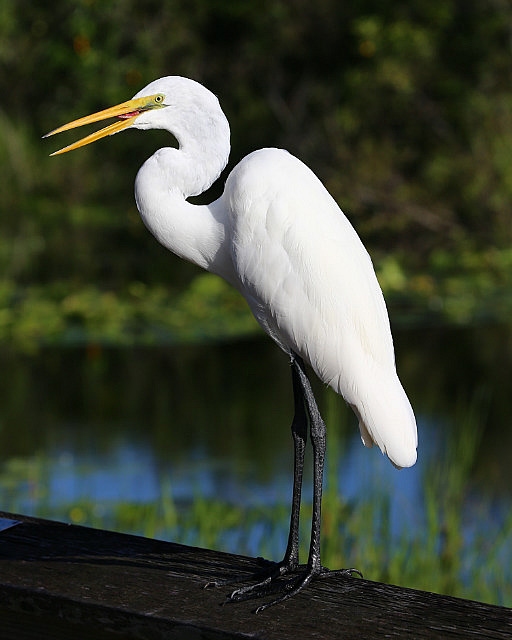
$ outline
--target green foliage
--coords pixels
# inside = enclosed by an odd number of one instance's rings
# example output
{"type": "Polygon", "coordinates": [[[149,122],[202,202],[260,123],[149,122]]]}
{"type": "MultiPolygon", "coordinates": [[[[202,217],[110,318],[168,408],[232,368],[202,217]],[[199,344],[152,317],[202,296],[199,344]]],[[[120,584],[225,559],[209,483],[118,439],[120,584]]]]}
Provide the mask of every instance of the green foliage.
{"type": "Polygon", "coordinates": [[[217,340],[250,334],[257,330],[257,325],[241,296],[221,279],[207,273],[198,275],[184,292],[171,296],[162,284],[149,287],[140,282],[133,283],[121,291],[104,290],[90,284],[73,291],[66,282],[55,282],[50,286],[32,286],[21,290],[8,283],[0,284],[0,338],[13,347],[28,351],[36,349],[42,344],[67,344],[88,343],[124,345],[217,340]]]}
{"type": "MultiPolygon", "coordinates": [[[[422,489],[406,510],[407,517],[398,519],[404,527],[398,527],[392,513],[392,489],[384,484],[369,484],[370,490],[365,490],[365,479],[360,479],[357,497],[348,499],[339,483],[339,471],[346,459],[342,451],[343,432],[354,427],[342,399],[334,392],[326,390],[324,395],[326,423],[337,426],[329,432],[323,508],[322,547],[323,562],[330,567],[359,567],[369,579],[510,606],[512,602],[510,547],[512,523],[507,492],[502,495],[503,504],[497,516],[496,504],[488,497],[483,501],[474,498],[482,484],[475,485],[475,464],[484,454],[485,442],[493,437],[483,430],[496,406],[485,391],[474,393],[470,402],[462,399],[456,404],[453,414],[443,418],[441,444],[433,445],[434,453],[424,467],[422,489]]],[[[160,496],[154,500],[82,499],[70,502],[63,498],[55,484],[52,454],[14,454],[0,466],[0,503],[7,510],[176,541],[186,544],[276,559],[280,559],[286,543],[290,504],[266,502],[254,490],[243,500],[232,501],[226,497],[206,498],[196,489],[192,499],[177,500],[181,487],[171,485],[161,462],[160,496]]],[[[231,431],[224,418],[212,430],[221,460],[228,450],[244,465],[239,452],[249,450],[251,458],[263,439],[264,454],[269,456],[269,443],[260,427],[251,437],[248,432],[231,431]],[[232,451],[232,440],[238,440],[240,449],[232,451]]],[[[301,524],[301,560],[307,559],[311,512],[310,493],[305,490],[301,524]]],[[[205,419],[191,421],[205,424],[211,411],[217,416],[223,403],[224,370],[214,367],[221,385],[213,391],[218,401],[205,399],[205,419]]],[[[166,434],[179,449],[179,438],[191,439],[191,426],[174,431],[167,412],[162,420],[166,434]]],[[[184,425],[192,403],[198,399],[193,394],[185,403],[187,415],[181,415],[176,402],[170,403],[178,425],[184,425]]],[[[58,414],[53,408],[47,421],[36,399],[34,421],[43,427],[58,414]]],[[[81,462],[83,468],[74,467],[74,477],[86,479],[77,485],[86,487],[91,463],[81,462]]],[[[137,380],[132,393],[118,391],[118,396],[149,395],[137,380]]],[[[104,415],[105,405],[97,406],[88,395],[86,403],[95,414],[104,415]]],[[[81,386],[91,385],[90,376],[78,376],[70,367],[68,376],[82,380],[81,386]]],[[[41,434],[30,434],[26,451],[32,451],[41,434]]],[[[484,466],[486,477],[496,472],[487,462],[484,466]]],[[[98,436],[96,432],[91,439],[97,457],[98,436]]],[[[9,446],[19,435],[19,428],[9,436],[9,446]]],[[[95,371],[102,381],[102,393],[106,387],[100,368],[95,371]]],[[[60,432],[52,437],[61,445],[64,438],[60,432]]],[[[142,377],[146,377],[147,368],[141,363],[142,377]]],[[[168,381],[161,382],[168,397],[168,381]]],[[[498,484],[508,488],[506,476],[498,484]]],[[[498,446],[504,446],[503,436],[500,432],[498,446]]],[[[272,427],[272,443],[278,435],[272,427]]],[[[68,464],[78,464],[71,455],[68,464]]],[[[241,422],[247,427],[248,420],[242,416],[241,422]]],[[[12,378],[19,377],[11,366],[12,378]]],[[[149,384],[158,384],[158,375],[149,384]]],[[[182,347],[178,361],[184,360],[182,347]]]]}
{"type": "Polygon", "coordinates": [[[470,251],[462,248],[455,254],[442,248],[432,251],[429,258],[429,272],[412,273],[407,274],[402,262],[397,255],[389,255],[383,258],[377,266],[378,277],[389,304],[398,322],[410,323],[428,320],[453,324],[465,324],[500,321],[507,322],[512,313],[512,290],[510,286],[510,279],[512,275],[512,250],[508,248],[499,249],[493,246],[477,251],[470,251]]]}
{"type": "MultiPolygon", "coordinates": [[[[59,158],[47,157],[58,146],[40,136],[66,121],[127,99],[149,81],[167,74],[183,74],[203,82],[219,96],[232,126],[231,168],[244,154],[263,146],[282,146],[299,156],[316,172],[352,220],[373,258],[393,316],[400,321],[429,320],[463,323],[511,317],[512,236],[512,73],[510,39],[512,7],[503,2],[390,1],[278,0],[209,2],[205,0],[123,0],[35,1],[2,0],[0,12],[0,343],[30,351],[43,344],[76,342],[126,344],[222,338],[252,332],[257,328],[239,295],[221,281],[167,254],[144,229],[133,202],[132,186],[138,165],[159,146],[173,144],[162,132],[127,133],[59,158]]],[[[325,562],[334,566],[344,563],[364,566],[370,577],[507,604],[512,600],[500,554],[505,541],[512,535],[512,521],[505,523],[500,540],[468,542],[461,534],[465,506],[460,491],[467,466],[457,476],[448,457],[433,473],[425,491],[426,537],[415,541],[392,539],[387,499],[369,501],[356,510],[328,485],[324,502],[325,562]],[[463,582],[464,566],[479,567],[469,581],[463,582]],[[448,477],[448,488],[435,485],[436,477],[448,477]],[[486,549],[485,567],[478,556],[486,549]]],[[[179,514],[168,490],[159,505],[117,504],[110,518],[93,504],[70,505],[67,514],[73,521],[137,531],[150,535],[174,535],[189,543],[221,546],[226,535],[236,535],[241,553],[249,529],[265,517],[261,511],[198,500],[179,514]]],[[[45,516],[45,461],[13,459],[2,469],[1,491],[28,478],[45,516]]],[[[275,524],[286,521],[285,507],[277,506],[261,532],[261,554],[272,555],[275,524]]],[[[216,198],[222,188],[218,184],[199,201],[216,198]]],[[[77,138],[73,132],[62,136],[62,145],[77,138]]]]}
{"type": "MultiPolygon", "coordinates": [[[[467,322],[477,317],[510,314],[510,301],[501,302],[512,271],[507,248],[511,245],[512,71],[509,32],[512,10],[506,3],[400,2],[264,1],[258,3],[183,1],[90,0],[23,3],[5,0],[0,8],[0,273],[4,303],[12,304],[0,320],[0,340],[23,344],[70,339],[79,316],[83,340],[135,341],[140,330],[137,318],[151,320],[161,327],[165,303],[169,317],[197,271],[191,266],[169,256],[144,230],[133,203],[132,184],[138,166],[156,147],[172,143],[162,132],[129,132],[60,158],[46,157],[56,147],[53,140],[41,141],[40,136],[61,123],[128,98],[150,80],[168,74],[183,74],[203,82],[219,95],[232,126],[232,165],[248,152],[263,146],[282,146],[301,157],[318,174],[349,215],[381,271],[392,310],[467,322]],[[143,282],[150,299],[143,310],[138,297],[129,292],[143,282]],[[71,317],[63,300],[79,305],[71,317]],[[448,264],[440,269],[440,255],[448,264]]],[[[217,310],[213,323],[237,334],[246,320],[230,317],[231,300],[217,310]]],[[[178,317],[176,322],[198,336],[205,331],[178,317]]],[[[63,142],[76,139],[76,131],[63,135],[63,142]]],[[[201,200],[219,195],[220,184],[201,200]]]]}
{"type": "MultiPolygon", "coordinates": [[[[347,501],[337,490],[334,469],[340,466],[336,437],[329,440],[327,484],[323,502],[322,552],[324,565],[332,567],[360,567],[368,579],[508,606],[512,605],[509,540],[512,535],[512,516],[508,516],[495,537],[485,535],[485,527],[475,536],[468,529],[467,518],[469,473],[479,447],[482,401],[459,415],[465,422],[466,441],[453,438],[440,460],[426,468],[423,503],[419,507],[424,526],[415,523],[407,530],[392,532],[389,494],[384,490],[357,498],[356,502],[347,501]]],[[[47,467],[42,459],[11,458],[0,470],[0,499],[7,510],[18,512],[21,506],[9,496],[15,496],[20,485],[29,484],[34,515],[176,541],[190,545],[279,559],[285,545],[289,514],[288,505],[235,504],[223,499],[205,499],[198,494],[190,503],[176,504],[173,498],[173,488],[164,482],[161,497],[157,502],[110,502],[100,503],[84,500],[71,504],[62,504],[57,508],[51,503],[48,484],[47,467]]],[[[301,510],[301,557],[307,558],[311,504],[306,503],[301,510]]],[[[480,519],[492,521],[492,506],[481,508],[480,519]]],[[[333,404],[337,401],[332,393],[329,408],[330,417],[340,416],[333,404]]]]}

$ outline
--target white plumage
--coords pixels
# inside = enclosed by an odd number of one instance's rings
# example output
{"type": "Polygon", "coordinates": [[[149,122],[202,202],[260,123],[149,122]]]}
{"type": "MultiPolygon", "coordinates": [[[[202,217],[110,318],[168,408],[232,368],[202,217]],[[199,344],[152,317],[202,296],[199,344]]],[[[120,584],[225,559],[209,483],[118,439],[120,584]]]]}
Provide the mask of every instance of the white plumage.
{"type": "Polygon", "coordinates": [[[310,364],[320,379],[342,395],[358,416],[363,443],[368,447],[375,442],[397,467],[409,467],[416,461],[417,434],[413,411],[396,373],[392,338],[384,299],[369,256],[352,226],[320,181],[306,165],[282,149],[264,149],[251,153],[234,168],[228,177],[222,197],[208,206],[191,205],[184,199],[208,188],[218,176],[227,162],[229,153],[229,127],[216,98],[200,84],[184,78],[172,77],[153,82],[135,97],[163,93],[170,108],[144,113],[131,126],[141,128],[156,126],[168,129],[180,142],[180,149],[161,149],[141,167],[136,182],[136,201],[144,222],[159,241],[173,252],[223,277],[241,292],[262,328],[287,352],[294,351],[310,364]]]}
{"type": "MultiPolygon", "coordinates": [[[[309,363],[319,378],[343,396],[356,414],[363,442],[367,447],[376,443],[396,467],[408,467],[416,462],[417,434],[414,414],[396,372],[393,345],[386,306],[370,258],[350,223],[317,177],[306,165],[282,149],[264,149],[251,153],[236,166],[227,179],[223,195],[212,204],[199,206],[189,203],[186,198],[203,192],[219,177],[229,158],[229,125],[216,97],[199,83],[180,77],[165,77],[150,84],[129,101],[60,127],[50,134],[114,116],[121,120],[55,153],[65,152],[127,128],[164,128],[174,135],[180,146],[160,149],[139,169],[135,185],[136,202],[144,222],[156,239],[172,252],[224,278],[241,292],[261,327],[291,358],[296,413],[292,425],[295,452],[293,497],[289,539],[285,557],[258,584],[233,591],[231,600],[240,600],[267,592],[271,581],[298,568],[299,517],[307,422],[309,426],[314,456],[313,513],[310,551],[306,571],[291,585],[284,587],[284,596],[258,609],[286,600],[308,584],[312,578],[328,571],[320,564],[320,536],[322,480],[325,449],[325,426],[319,413],[302,362],[309,363]]],[[[340,570],[346,575],[359,571],[340,570]]]]}
{"type": "Polygon", "coordinates": [[[396,466],[407,467],[415,463],[417,439],[414,415],[396,373],[393,346],[385,303],[369,256],[352,226],[316,176],[301,162],[286,152],[278,149],[264,149],[248,156],[233,171],[227,181],[223,199],[230,215],[231,254],[240,289],[262,327],[285,350],[292,350],[310,364],[319,378],[343,396],[357,413],[364,445],[371,446],[374,441],[396,466]]]}

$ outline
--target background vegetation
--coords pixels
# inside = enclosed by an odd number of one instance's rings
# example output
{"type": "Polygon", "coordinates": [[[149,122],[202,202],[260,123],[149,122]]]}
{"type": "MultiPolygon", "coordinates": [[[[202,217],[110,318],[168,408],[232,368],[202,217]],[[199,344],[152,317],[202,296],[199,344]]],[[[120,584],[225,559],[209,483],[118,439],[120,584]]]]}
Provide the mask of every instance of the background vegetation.
{"type": "MultiPolygon", "coordinates": [[[[189,0],[85,0],[75,1],[3,0],[0,13],[0,341],[26,348],[49,342],[103,341],[127,343],[196,338],[253,331],[255,327],[242,302],[221,283],[167,254],[143,228],[134,205],[132,184],[138,167],[158,146],[173,143],[164,132],[129,132],[68,155],[50,159],[48,154],[67,140],[41,140],[41,135],[62,123],[126,99],[154,78],[170,74],[186,75],[204,83],[219,96],[232,127],[231,167],[246,153],[263,146],[283,146],[303,159],[321,178],[348,215],[372,254],[395,320],[425,318],[463,322],[508,316],[512,308],[509,283],[512,270],[512,171],[512,5],[504,0],[356,0],[261,0],[257,2],[189,0]]],[[[220,193],[222,180],[203,199],[211,199],[220,193]]]]}
{"type": "MultiPolygon", "coordinates": [[[[165,75],[185,75],[200,81],[218,95],[232,126],[232,158],[221,180],[196,201],[208,201],[220,195],[226,174],[246,153],[264,146],[282,146],[303,159],[320,177],[348,215],[372,255],[395,324],[509,322],[512,306],[512,3],[503,0],[55,0],[1,0],[0,13],[0,355],[8,383],[0,388],[1,504],[13,510],[28,509],[15,490],[28,482],[33,513],[168,537],[189,543],[257,553],[243,544],[256,522],[264,525],[259,553],[280,555],[289,507],[249,511],[226,501],[198,498],[183,507],[162,484],[162,500],[142,505],[119,501],[98,515],[97,504],[71,501],[58,512],[50,497],[49,458],[43,444],[57,425],[80,440],[80,424],[88,435],[103,414],[93,398],[124,410],[140,428],[155,436],[155,412],[162,411],[157,432],[172,440],[172,448],[155,447],[164,457],[214,414],[232,430],[217,445],[247,444],[238,430],[254,421],[254,444],[247,448],[264,459],[259,403],[249,413],[247,401],[233,394],[231,370],[200,397],[187,379],[190,398],[182,421],[172,395],[183,370],[183,357],[160,375],[135,352],[136,367],[122,364],[128,348],[109,351],[100,345],[144,345],[205,340],[251,333],[257,329],[242,299],[223,282],[168,254],[146,231],[135,207],[132,185],[139,165],[160,146],[174,144],[165,132],[128,132],[64,156],[49,159],[48,154],[80,136],[77,131],[44,141],[41,135],[68,121],[127,99],[152,80],[165,75]],[[67,367],[68,344],[81,345],[85,374],[67,367]],[[102,374],[117,357],[121,362],[108,389],[102,374]],[[123,393],[116,380],[133,373],[133,387],[123,393]],[[144,399],[144,412],[134,413],[135,389],[144,399]],[[65,397],[62,416],[48,403],[65,397]]],[[[368,577],[510,605],[510,518],[500,523],[491,498],[475,519],[492,528],[472,535],[468,527],[472,464],[480,459],[479,483],[494,478],[493,488],[510,486],[495,458],[507,455],[511,333],[494,331],[491,345],[472,335],[442,363],[424,335],[413,334],[424,349],[400,360],[405,375],[419,371],[413,404],[423,421],[438,419],[442,431],[461,436],[425,473],[422,506],[425,524],[405,538],[393,539],[388,500],[377,496],[354,505],[334,483],[332,471],[340,457],[331,452],[324,507],[325,561],[337,567],[344,559],[364,569],[368,577]],[[475,372],[485,360],[484,387],[494,393],[488,418],[471,416],[475,372]],[[457,398],[466,411],[451,419],[457,398]],[[494,435],[481,438],[482,428],[492,426],[494,435]],[[485,456],[485,446],[494,440],[497,448],[485,456]],[[439,421],[441,403],[450,419],[439,421]]],[[[111,424],[101,424],[91,437],[95,451],[101,437],[114,441],[111,424]]],[[[246,387],[251,398],[264,376],[258,372],[246,387]]],[[[243,355],[233,370],[246,371],[243,355]]],[[[60,430],[54,441],[67,446],[60,430]]]]}

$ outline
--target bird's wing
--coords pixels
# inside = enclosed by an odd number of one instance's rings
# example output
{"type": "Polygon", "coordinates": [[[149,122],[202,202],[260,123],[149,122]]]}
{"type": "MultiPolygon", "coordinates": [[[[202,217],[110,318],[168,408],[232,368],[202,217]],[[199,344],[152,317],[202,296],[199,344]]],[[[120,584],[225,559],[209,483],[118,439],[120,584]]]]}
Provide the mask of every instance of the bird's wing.
{"type": "Polygon", "coordinates": [[[233,260],[243,287],[261,307],[259,320],[267,319],[285,346],[304,356],[317,371],[321,379],[328,383],[339,368],[338,362],[329,376],[328,355],[337,341],[357,338],[360,348],[382,365],[392,366],[394,361],[393,348],[386,308],[369,256],[353,228],[323,185],[305,165],[285,151],[274,149],[265,149],[247,156],[232,172],[225,188],[230,200],[233,260]],[[329,353],[322,353],[324,346],[329,353]]]}
{"type": "Polygon", "coordinates": [[[358,415],[363,441],[367,446],[376,442],[398,466],[410,466],[415,447],[416,429],[412,410],[396,374],[393,345],[385,303],[369,256],[352,226],[317,177],[299,160],[282,150],[264,149],[247,156],[233,171],[226,182],[225,196],[230,214],[232,257],[242,291],[258,321],[283,349],[296,352],[310,364],[321,379],[342,394],[358,415]]]}

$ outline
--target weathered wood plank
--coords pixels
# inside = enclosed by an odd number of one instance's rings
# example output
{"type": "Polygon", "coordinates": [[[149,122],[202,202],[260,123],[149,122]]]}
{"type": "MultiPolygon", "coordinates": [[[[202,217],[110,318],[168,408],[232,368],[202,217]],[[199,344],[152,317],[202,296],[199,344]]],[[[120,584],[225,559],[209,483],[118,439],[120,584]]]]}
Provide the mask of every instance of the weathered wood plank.
{"type": "Polygon", "coordinates": [[[512,610],[500,607],[352,578],[334,576],[316,582],[292,599],[257,615],[251,613],[259,601],[222,605],[226,590],[200,588],[210,579],[243,573],[249,574],[259,566],[254,559],[142,538],[9,514],[0,512],[0,518],[19,520],[19,524],[0,531],[0,639],[33,640],[48,637],[57,640],[63,638],[109,640],[114,638],[135,639],[203,638],[207,639],[246,638],[273,640],[320,638],[368,639],[373,638],[462,638],[512,639],[512,610]]]}

